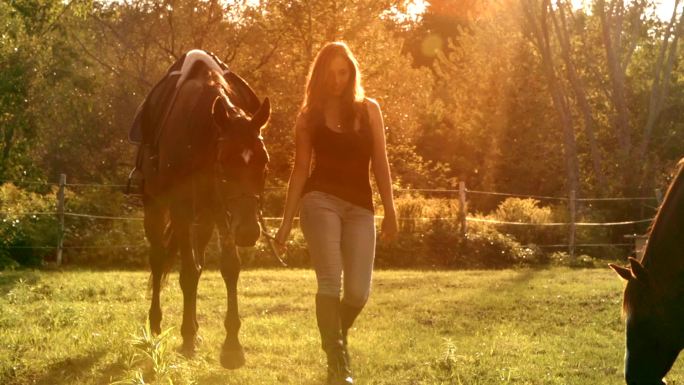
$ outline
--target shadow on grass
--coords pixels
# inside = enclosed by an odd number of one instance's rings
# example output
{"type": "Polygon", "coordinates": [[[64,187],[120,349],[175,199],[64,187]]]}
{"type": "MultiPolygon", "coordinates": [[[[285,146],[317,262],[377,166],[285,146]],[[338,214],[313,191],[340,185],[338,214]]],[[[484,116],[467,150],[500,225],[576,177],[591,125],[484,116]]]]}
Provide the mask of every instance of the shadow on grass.
{"type": "Polygon", "coordinates": [[[98,376],[97,384],[107,384],[119,377],[124,373],[124,368],[122,364],[117,362],[108,365],[95,374],[92,370],[96,365],[108,351],[103,349],[82,356],[65,358],[48,366],[46,371],[35,377],[34,384],[39,385],[50,385],[60,383],[65,383],[75,384],[85,382],[86,379],[92,381],[94,376],[98,376]]]}
{"type": "MultiPolygon", "coordinates": [[[[223,372],[219,372],[198,376],[197,381],[197,385],[229,384],[236,383],[227,380],[231,375],[230,371],[224,370],[223,372]]],[[[326,368],[321,368],[321,373],[319,377],[312,379],[304,380],[306,379],[293,379],[286,376],[281,377],[279,375],[275,383],[282,383],[302,385],[325,385],[327,381],[323,372],[326,368]]],[[[295,374],[291,374],[291,376],[295,374]]]]}

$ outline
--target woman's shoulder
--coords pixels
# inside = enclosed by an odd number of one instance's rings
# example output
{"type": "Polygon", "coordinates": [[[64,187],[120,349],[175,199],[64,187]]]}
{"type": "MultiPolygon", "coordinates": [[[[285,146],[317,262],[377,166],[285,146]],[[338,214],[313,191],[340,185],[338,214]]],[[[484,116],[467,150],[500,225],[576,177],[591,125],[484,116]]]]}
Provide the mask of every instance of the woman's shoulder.
{"type": "Polygon", "coordinates": [[[295,131],[303,132],[311,134],[315,131],[316,126],[322,124],[322,119],[319,112],[312,109],[302,108],[297,116],[295,124],[295,131]]]}
{"type": "Polygon", "coordinates": [[[367,97],[364,97],[363,104],[365,106],[368,117],[372,120],[376,120],[381,117],[381,111],[379,103],[375,99],[367,97]]]}

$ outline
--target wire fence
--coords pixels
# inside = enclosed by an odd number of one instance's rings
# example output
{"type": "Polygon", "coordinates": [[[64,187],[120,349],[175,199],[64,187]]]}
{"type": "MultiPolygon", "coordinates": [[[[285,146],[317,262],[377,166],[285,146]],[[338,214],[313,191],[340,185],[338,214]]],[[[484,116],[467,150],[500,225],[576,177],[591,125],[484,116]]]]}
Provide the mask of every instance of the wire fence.
{"type": "MultiPolygon", "coordinates": [[[[569,226],[573,225],[578,226],[621,226],[652,222],[653,218],[628,221],[608,222],[577,222],[573,223],[567,222],[543,222],[535,223],[506,221],[477,217],[467,216],[465,221],[472,222],[500,225],[529,226],[538,227],[550,226],[555,227],[569,226]]],[[[94,219],[113,220],[144,221],[144,216],[129,217],[100,215],[70,212],[63,212],[64,216],[94,219]]],[[[432,221],[457,221],[462,219],[458,217],[398,217],[397,220],[432,221]]],[[[59,212],[39,212],[31,213],[9,212],[0,212],[0,214],[15,216],[59,215],[59,212]]],[[[264,220],[271,221],[281,221],[284,217],[263,217],[264,220]]],[[[375,220],[382,219],[385,217],[376,215],[375,220]]]]}
{"type": "MultiPolygon", "coordinates": [[[[569,201],[570,197],[541,195],[519,193],[499,192],[464,189],[467,194],[496,196],[525,198],[543,200],[548,200],[569,201]]],[[[650,201],[655,202],[659,200],[658,195],[652,196],[620,197],[597,197],[575,198],[576,201],[585,202],[616,201],[650,201]]],[[[413,193],[411,192],[424,193],[460,194],[461,189],[441,189],[419,188],[395,188],[395,192],[413,193]]],[[[60,182],[48,181],[22,180],[11,180],[6,179],[0,180],[0,184],[7,183],[11,183],[17,185],[32,185],[55,186],[60,186],[60,182]]],[[[113,188],[128,188],[127,184],[87,183],[64,183],[64,187],[90,187],[113,188]]],[[[287,186],[273,186],[265,188],[265,191],[287,191],[287,186]]]]}
{"type": "MultiPolygon", "coordinates": [[[[561,248],[570,247],[572,253],[576,247],[631,247],[633,243],[578,243],[574,241],[574,227],[613,227],[643,224],[652,222],[653,218],[647,218],[632,220],[604,222],[580,222],[575,220],[574,203],[579,202],[633,201],[644,202],[655,202],[656,206],[641,204],[656,211],[660,201],[659,191],[654,196],[628,197],[613,197],[575,198],[573,193],[570,197],[553,196],[472,190],[466,188],[462,182],[457,189],[432,189],[428,188],[394,189],[397,193],[443,194],[456,196],[460,204],[462,215],[454,217],[399,217],[398,221],[459,221],[465,234],[466,223],[480,223],[494,225],[534,227],[564,227],[571,228],[572,233],[567,244],[557,244],[535,245],[540,248],[561,248]],[[569,203],[571,214],[571,222],[524,222],[506,221],[478,216],[468,215],[466,199],[469,195],[524,198],[525,199],[550,200],[569,203]]],[[[64,218],[68,217],[98,220],[133,221],[139,222],[145,219],[141,216],[103,215],[80,212],[64,211],[64,189],[72,187],[80,187],[118,189],[125,189],[129,185],[123,184],[89,183],[66,183],[66,176],[62,175],[59,182],[28,180],[0,180],[0,184],[7,183],[12,183],[16,185],[30,185],[55,186],[59,188],[57,207],[58,211],[30,212],[0,211],[0,217],[4,223],[8,217],[26,217],[55,216],[59,218],[61,223],[61,229],[60,234],[64,235],[64,218]]],[[[33,246],[12,246],[4,248],[11,249],[56,249],[60,251],[64,249],[130,249],[146,247],[146,243],[127,245],[93,245],[71,246],[64,245],[61,238],[59,244],[54,246],[39,245],[33,246]]],[[[271,186],[264,190],[271,192],[278,191],[282,192],[288,189],[282,186],[271,186]]],[[[264,217],[268,221],[280,221],[283,217],[264,217]]],[[[383,216],[374,216],[379,220],[383,216]]]]}

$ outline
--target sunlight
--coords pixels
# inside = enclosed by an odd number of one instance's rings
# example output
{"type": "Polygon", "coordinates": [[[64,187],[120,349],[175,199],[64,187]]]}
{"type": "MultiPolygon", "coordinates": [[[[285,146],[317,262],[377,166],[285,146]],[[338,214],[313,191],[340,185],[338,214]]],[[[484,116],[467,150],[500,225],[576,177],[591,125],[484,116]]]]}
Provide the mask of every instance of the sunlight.
{"type": "MultiPolygon", "coordinates": [[[[649,8],[648,12],[650,13],[653,12],[658,19],[662,21],[669,21],[671,17],[674,4],[673,0],[655,0],[654,8],[649,8]]],[[[571,0],[573,9],[583,9],[589,14],[591,13],[591,9],[592,1],[588,0],[571,0]]]]}
{"type": "Polygon", "coordinates": [[[416,19],[420,17],[427,10],[428,2],[424,0],[412,0],[407,6],[406,13],[408,17],[412,19],[416,19]]]}
{"type": "Polygon", "coordinates": [[[427,9],[429,3],[425,0],[409,0],[405,6],[405,12],[401,11],[395,6],[383,13],[391,18],[400,23],[409,22],[416,22],[420,20],[427,9]]]}

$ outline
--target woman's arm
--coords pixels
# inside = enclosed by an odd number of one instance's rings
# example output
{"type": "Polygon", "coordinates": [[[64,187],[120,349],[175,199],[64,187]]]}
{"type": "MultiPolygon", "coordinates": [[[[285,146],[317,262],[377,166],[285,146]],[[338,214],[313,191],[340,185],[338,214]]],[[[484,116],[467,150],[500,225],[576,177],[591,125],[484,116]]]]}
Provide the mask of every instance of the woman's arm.
{"type": "Polygon", "coordinates": [[[397,233],[397,221],[392,189],[392,183],[388,160],[387,156],[384,124],[381,111],[377,102],[371,99],[367,99],[367,105],[373,141],[372,162],[372,168],[381,198],[384,210],[384,216],[382,226],[382,235],[386,238],[391,238],[397,233]]]}
{"type": "Polygon", "coordinates": [[[292,226],[293,221],[298,209],[299,201],[306,181],[309,175],[310,170],[312,149],[311,136],[304,123],[304,119],[301,114],[297,119],[295,126],[295,159],[293,169],[289,178],[288,187],[282,222],[279,230],[276,236],[276,241],[282,244],[286,241],[292,226]]]}

